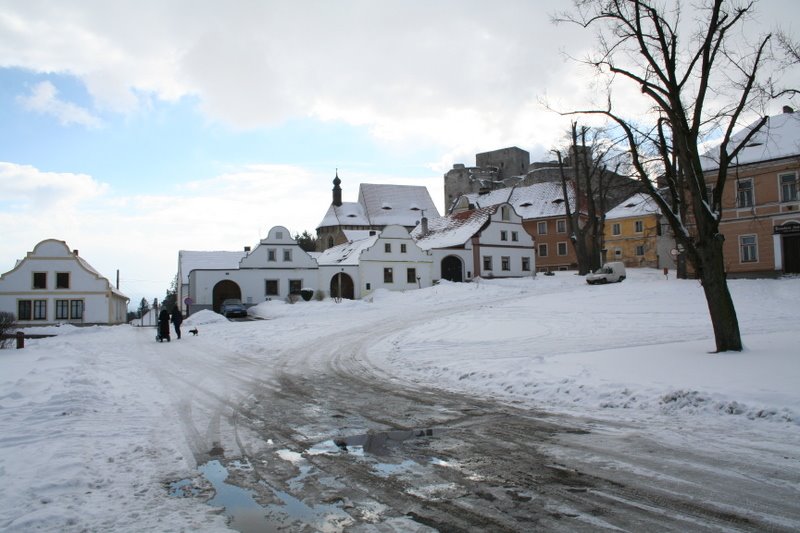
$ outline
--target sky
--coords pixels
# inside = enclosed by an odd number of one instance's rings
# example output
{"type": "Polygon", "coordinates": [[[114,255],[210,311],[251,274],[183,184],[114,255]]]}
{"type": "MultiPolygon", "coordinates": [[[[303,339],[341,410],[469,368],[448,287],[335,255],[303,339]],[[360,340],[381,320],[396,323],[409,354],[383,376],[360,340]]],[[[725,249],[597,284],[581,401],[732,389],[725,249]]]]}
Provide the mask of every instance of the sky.
{"type": "MultiPolygon", "coordinates": [[[[408,527],[388,527],[394,512],[381,501],[384,490],[365,496],[363,482],[343,483],[340,469],[333,480],[326,461],[313,460],[316,452],[343,454],[330,440],[410,425],[481,440],[485,432],[470,424],[469,411],[495,431],[486,403],[477,409],[443,408],[433,416],[405,401],[395,420],[360,411],[364,404],[341,396],[342,385],[370,382],[388,403],[413,396],[432,398],[441,390],[494,401],[499,409],[524,409],[534,418],[573,430],[562,438],[574,445],[554,446],[551,438],[533,438],[529,443],[532,455],[545,454],[554,464],[592,479],[617,480],[629,496],[641,485],[665,497],[645,505],[580,505],[560,491],[543,490],[527,476],[486,476],[485,461],[469,461],[470,438],[447,451],[434,440],[424,449],[441,460],[433,464],[351,451],[349,457],[365,473],[386,463],[407,492],[436,501],[456,493],[453,509],[465,509],[475,494],[528,494],[531,505],[570,509],[555,516],[561,525],[549,527],[543,512],[541,530],[626,530],[656,519],[660,530],[728,530],[797,531],[800,527],[800,402],[797,318],[800,278],[729,281],[746,350],[717,355],[702,286],[695,280],[666,279],[658,269],[629,269],[625,282],[592,287],[571,271],[549,276],[450,283],[408,292],[378,290],[370,299],[352,301],[264,302],[249,309],[264,320],[231,322],[208,310],[193,314],[183,325],[183,338],[155,343],[154,328],[119,326],[30,328],[29,333],[52,333],[55,337],[27,340],[24,350],[3,349],[0,365],[0,524],[2,531],[225,531],[224,516],[205,503],[213,494],[199,472],[213,448],[225,466],[251,472],[261,464],[259,481],[239,485],[270,487],[281,498],[259,498],[271,516],[320,521],[312,530],[419,531],[413,514],[402,511],[408,527]],[[316,390],[292,406],[297,426],[257,406],[292,401],[307,388],[297,380],[313,383],[316,390]],[[465,491],[413,493],[412,488],[448,486],[468,477],[465,491]],[[168,487],[184,479],[196,497],[169,497],[168,487]],[[565,323],[580,309],[580,320],[565,334],[565,323]]],[[[304,531],[301,523],[251,529],[304,531]]],[[[506,449],[498,446],[496,462],[501,462],[506,449]]],[[[526,502],[518,499],[513,509],[526,510],[526,502]]]]}
{"type": "MultiPolygon", "coordinates": [[[[426,185],[435,203],[443,211],[443,175],[455,163],[473,164],[476,153],[514,145],[531,152],[531,161],[549,159],[548,151],[562,143],[571,119],[547,108],[580,109],[598,93],[585,68],[567,57],[583,57],[594,45],[593,33],[575,26],[551,24],[551,16],[567,6],[559,0],[455,1],[240,1],[223,4],[210,1],[0,1],[0,271],[5,272],[44,238],[62,239],[112,282],[119,269],[122,290],[136,307],[141,298],[162,298],[177,270],[178,250],[238,250],[255,244],[278,224],[295,233],[314,232],[331,201],[332,180],[338,169],[345,201],[356,201],[359,183],[426,185]]],[[[763,0],[745,39],[780,26],[792,34],[790,13],[799,12],[794,0],[763,0]]],[[[640,112],[631,93],[629,113],[640,112]]],[[[784,101],[766,111],[777,114],[784,101]]]]}

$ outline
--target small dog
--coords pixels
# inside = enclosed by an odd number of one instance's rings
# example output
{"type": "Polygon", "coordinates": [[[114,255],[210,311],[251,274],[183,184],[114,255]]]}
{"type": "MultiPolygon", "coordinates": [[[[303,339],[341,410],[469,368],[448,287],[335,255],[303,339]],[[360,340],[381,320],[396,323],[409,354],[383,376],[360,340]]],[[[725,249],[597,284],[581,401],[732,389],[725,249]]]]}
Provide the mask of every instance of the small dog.
{"type": "Polygon", "coordinates": [[[193,336],[197,336],[198,334],[198,329],[196,328],[192,328],[194,329],[190,329],[189,331],[193,336]]]}

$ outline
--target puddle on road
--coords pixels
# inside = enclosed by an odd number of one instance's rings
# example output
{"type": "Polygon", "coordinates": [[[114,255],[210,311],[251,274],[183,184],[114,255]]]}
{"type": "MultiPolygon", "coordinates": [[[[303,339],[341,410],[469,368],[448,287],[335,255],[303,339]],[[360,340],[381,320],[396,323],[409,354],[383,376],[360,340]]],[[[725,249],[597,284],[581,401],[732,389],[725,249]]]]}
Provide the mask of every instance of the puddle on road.
{"type": "MultiPolygon", "coordinates": [[[[322,532],[337,532],[352,524],[354,519],[342,509],[342,503],[310,505],[286,491],[279,490],[262,481],[258,481],[281,503],[260,504],[255,498],[255,492],[226,482],[230,469],[241,471],[252,471],[252,466],[245,461],[233,461],[226,467],[218,459],[213,459],[198,468],[203,476],[213,487],[215,495],[206,503],[216,507],[223,507],[231,528],[243,533],[288,530],[301,524],[322,532]]],[[[375,458],[390,456],[402,442],[412,439],[436,437],[441,434],[441,430],[423,429],[374,432],[324,441],[306,451],[307,455],[334,454],[346,454],[368,459],[376,476],[387,478],[391,476],[422,473],[426,465],[407,458],[398,463],[383,462],[375,458]]],[[[288,490],[302,495],[306,478],[317,476],[318,472],[301,454],[280,449],[277,454],[282,460],[293,462],[300,473],[287,481],[288,490]]],[[[185,479],[168,484],[169,495],[175,497],[200,497],[209,490],[200,488],[192,479],[185,479]]],[[[427,465],[450,466],[446,462],[431,457],[427,465]]]]}
{"type": "Polygon", "coordinates": [[[313,455],[323,453],[334,453],[338,451],[345,451],[352,454],[359,455],[365,453],[380,456],[389,455],[395,445],[410,439],[439,436],[442,430],[426,429],[416,429],[414,430],[396,430],[377,432],[372,432],[364,434],[338,438],[323,442],[309,449],[308,453],[313,455]]]}
{"type": "MultiPolygon", "coordinates": [[[[206,502],[211,506],[223,507],[231,528],[244,533],[254,533],[284,530],[300,523],[310,526],[316,530],[326,532],[342,531],[344,527],[352,522],[352,518],[337,505],[323,504],[311,506],[288,493],[274,488],[260,481],[281,503],[262,505],[256,501],[254,492],[225,482],[229,475],[228,469],[218,460],[212,460],[197,468],[213,487],[216,495],[206,502]]],[[[169,496],[180,497],[198,496],[201,492],[190,479],[186,479],[169,484],[169,496]]],[[[229,467],[244,470],[252,470],[251,466],[245,462],[235,461],[229,467]]],[[[290,487],[302,488],[302,479],[295,478],[289,481],[290,487]]],[[[302,478],[310,475],[307,468],[298,477],[302,478]]]]}

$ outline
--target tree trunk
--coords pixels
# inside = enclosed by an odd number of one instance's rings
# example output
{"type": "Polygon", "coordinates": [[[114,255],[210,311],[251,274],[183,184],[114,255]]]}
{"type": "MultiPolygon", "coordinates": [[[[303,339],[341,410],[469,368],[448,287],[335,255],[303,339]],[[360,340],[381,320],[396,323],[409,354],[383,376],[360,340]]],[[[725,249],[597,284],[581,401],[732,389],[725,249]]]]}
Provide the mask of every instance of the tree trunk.
{"type": "Polygon", "coordinates": [[[722,241],[714,240],[711,245],[699,251],[701,265],[700,272],[701,281],[707,302],[714,332],[717,353],[727,351],[742,351],[742,345],[737,316],[734,304],[727,285],[722,249],[722,241]]]}

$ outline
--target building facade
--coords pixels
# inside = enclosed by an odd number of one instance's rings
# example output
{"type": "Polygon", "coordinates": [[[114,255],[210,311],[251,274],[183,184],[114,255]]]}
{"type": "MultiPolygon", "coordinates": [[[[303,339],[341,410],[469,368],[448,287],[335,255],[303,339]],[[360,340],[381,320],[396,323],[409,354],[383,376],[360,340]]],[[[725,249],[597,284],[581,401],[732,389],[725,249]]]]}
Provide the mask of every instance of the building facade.
{"type": "MultiPolygon", "coordinates": [[[[732,166],[728,169],[727,182],[722,199],[722,215],[719,232],[724,236],[724,254],[727,273],[732,276],[749,277],[772,276],[800,273],[800,142],[800,114],[787,107],[782,114],[769,117],[763,128],[752,137],[747,145],[732,162],[732,166]]],[[[713,188],[716,168],[713,153],[706,154],[704,162],[707,183],[713,188]]],[[[747,133],[747,129],[732,136],[732,146],[747,133]]]]}
{"type": "Polygon", "coordinates": [[[604,253],[603,262],[612,261],[623,262],[626,267],[675,268],[675,242],[668,224],[664,219],[657,204],[646,193],[638,193],[606,213],[604,229],[604,253]]]}
{"type": "Polygon", "coordinates": [[[77,250],[71,250],[63,240],[47,239],[39,243],[11,270],[0,276],[0,310],[13,314],[19,326],[39,326],[61,324],[88,325],[108,325],[125,323],[127,316],[127,307],[129,299],[79,255],[77,250]]]}

